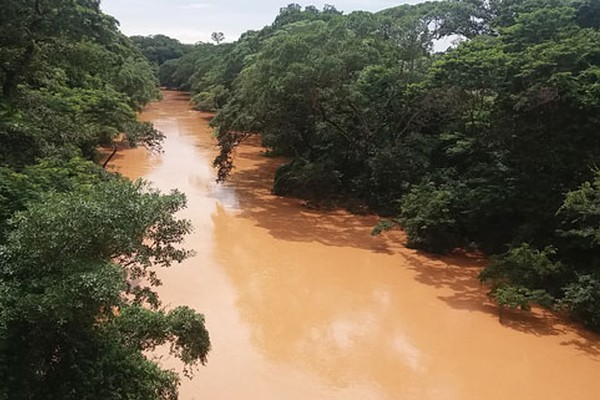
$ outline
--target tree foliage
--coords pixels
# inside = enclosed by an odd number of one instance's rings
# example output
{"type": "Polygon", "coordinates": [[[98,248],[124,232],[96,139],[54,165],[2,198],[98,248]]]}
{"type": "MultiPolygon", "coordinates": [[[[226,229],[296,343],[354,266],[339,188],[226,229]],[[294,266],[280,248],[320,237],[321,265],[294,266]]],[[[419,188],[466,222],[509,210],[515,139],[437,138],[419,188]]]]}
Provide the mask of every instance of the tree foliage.
{"type": "Polygon", "coordinates": [[[81,152],[87,157],[93,157],[97,145],[110,143],[119,133],[136,124],[135,112],[158,95],[152,70],[143,56],[128,39],[117,30],[117,21],[101,12],[97,1],[34,0],[21,2],[4,2],[0,19],[0,82],[3,94],[0,100],[0,135],[3,145],[0,151],[0,165],[18,167],[35,162],[37,158],[52,156],[72,157],[81,152]]]}
{"type": "Polygon", "coordinates": [[[159,148],[163,135],[150,124],[137,122],[136,112],[159,95],[153,69],[132,42],[117,30],[117,21],[101,12],[97,0],[31,0],[2,2],[0,17],[0,182],[0,382],[0,399],[176,399],[179,376],[145,357],[144,353],[166,343],[191,371],[207,361],[210,342],[202,315],[186,307],[163,309],[154,288],[160,284],[155,269],[174,265],[192,254],[181,247],[183,236],[191,230],[190,222],[174,217],[185,205],[185,197],[177,191],[163,196],[143,182],[133,183],[109,173],[94,163],[98,144],[110,145],[122,133],[129,144],[159,148]]]}
{"type": "Polygon", "coordinates": [[[158,67],[170,60],[178,59],[179,58],[190,52],[193,47],[193,45],[183,44],[177,40],[161,34],[146,36],[131,36],[130,39],[137,47],[149,62],[157,67],[158,67]]]}
{"type": "Polygon", "coordinates": [[[205,362],[210,345],[202,316],[187,308],[177,308],[169,312],[160,310],[158,298],[151,288],[159,284],[154,267],[166,267],[187,257],[189,252],[176,248],[190,228],[189,222],[175,219],[172,214],[186,205],[182,194],[161,195],[139,182],[134,184],[119,178],[112,178],[93,185],[80,185],[74,190],[62,193],[45,192],[37,202],[30,202],[27,209],[14,215],[10,224],[12,228],[0,250],[0,341],[3,345],[0,367],[0,376],[5,384],[0,392],[0,397],[13,399],[50,398],[70,399],[91,397],[164,399],[176,397],[177,375],[162,370],[142,356],[141,350],[150,350],[166,342],[172,342],[172,351],[190,366],[205,362]]]}

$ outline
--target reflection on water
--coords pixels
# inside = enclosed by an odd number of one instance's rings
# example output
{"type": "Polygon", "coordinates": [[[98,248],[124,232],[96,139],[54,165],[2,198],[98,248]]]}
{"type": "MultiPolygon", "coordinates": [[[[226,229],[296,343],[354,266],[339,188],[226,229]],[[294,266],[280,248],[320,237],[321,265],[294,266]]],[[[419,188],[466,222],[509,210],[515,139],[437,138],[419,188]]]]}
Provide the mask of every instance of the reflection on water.
{"type": "MultiPolygon", "coordinates": [[[[200,370],[193,381],[183,381],[181,399],[377,399],[596,399],[600,389],[600,348],[598,337],[563,324],[553,316],[537,312],[534,316],[506,312],[500,319],[497,308],[489,303],[476,275],[482,260],[463,258],[434,258],[401,247],[401,234],[393,233],[384,238],[373,238],[368,234],[376,218],[353,216],[341,211],[321,212],[304,209],[298,200],[272,197],[269,192],[270,178],[278,161],[262,157],[255,143],[242,146],[237,153],[237,168],[228,185],[216,185],[210,164],[215,152],[206,114],[189,111],[185,95],[165,91],[165,101],[151,106],[142,116],[167,134],[163,155],[149,156],[139,149],[120,153],[114,167],[130,177],[144,176],[162,190],[178,188],[187,194],[190,207],[182,214],[193,221],[195,229],[186,244],[199,254],[181,266],[160,272],[164,285],[159,291],[166,305],[187,304],[206,314],[214,348],[207,367],[200,370]]],[[[177,369],[176,361],[163,355],[162,363],[177,369]]]]}

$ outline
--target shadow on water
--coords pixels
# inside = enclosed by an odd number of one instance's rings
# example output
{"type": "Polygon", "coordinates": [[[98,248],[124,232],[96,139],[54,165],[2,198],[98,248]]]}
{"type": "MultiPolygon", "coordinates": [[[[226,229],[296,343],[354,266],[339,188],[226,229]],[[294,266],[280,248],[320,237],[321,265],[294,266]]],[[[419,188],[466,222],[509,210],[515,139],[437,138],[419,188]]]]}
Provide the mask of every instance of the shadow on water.
{"type": "Polygon", "coordinates": [[[377,220],[375,216],[359,218],[341,210],[328,211],[320,210],[311,210],[302,206],[302,201],[294,198],[276,197],[270,193],[270,187],[275,170],[281,163],[280,159],[267,158],[260,154],[239,153],[237,157],[237,162],[257,164],[252,168],[246,168],[235,172],[232,180],[239,198],[241,207],[241,216],[253,220],[257,226],[268,230],[272,236],[280,240],[302,242],[316,242],[330,246],[347,247],[352,247],[370,250],[378,253],[393,254],[392,250],[386,241],[371,237],[370,233],[377,220]]]}
{"type": "Polygon", "coordinates": [[[579,338],[572,339],[561,342],[561,345],[567,346],[571,346],[587,354],[596,356],[596,359],[600,359],[600,341],[598,337],[588,332],[583,331],[579,331],[579,338]]]}
{"type": "Polygon", "coordinates": [[[537,336],[555,336],[572,334],[574,338],[563,341],[561,345],[573,347],[582,352],[592,356],[600,356],[600,337],[575,323],[568,321],[566,316],[536,307],[528,311],[500,307],[491,301],[487,294],[488,288],[479,282],[478,275],[486,261],[483,257],[471,256],[462,256],[458,257],[448,256],[433,256],[424,252],[418,251],[413,254],[408,253],[403,255],[410,261],[408,265],[416,274],[415,279],[419,282],[442,290],[446,293],[436,296],[452,308],[472,312],[480,312],[497,317],[500,325],[516,331],[537,336]]]}

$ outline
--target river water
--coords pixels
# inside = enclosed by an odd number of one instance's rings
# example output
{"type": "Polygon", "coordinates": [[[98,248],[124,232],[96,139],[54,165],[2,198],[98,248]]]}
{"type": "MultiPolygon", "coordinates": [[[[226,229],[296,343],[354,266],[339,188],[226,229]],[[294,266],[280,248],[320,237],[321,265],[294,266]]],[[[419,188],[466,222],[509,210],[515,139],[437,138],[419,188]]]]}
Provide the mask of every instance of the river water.
{"type": "MultiPolygon", "coordinates": [[[[186,193],[189,203],[183,216],[192,220],[196,231],[187,238],[186,246],[198,252],[196,257],[159,274],[164,285],[158,290],[165,306],[188,305],[205,314],[213,345],[208,364],[197,372],[193,380],[182,379],[181,399],[247,400],[341,400],[452,399],[571,400],[600,398],[600,338],[539,310],[530,315],[506,311],[502,313],[486,299],[486,290],[475,277],[483,262],[475,257],[434,257],[402,247],[402,234],[396,231],[374,239],[368,235],[377,218],[351,215],[342,211],[314,211],[303,206],[301,201],[270,196],[269,187],[277,160],[262,157],[256,143],[245,144],[237,151],[237,167],[227,185],[215,185],[211,161],[216,152],[208,123],[210,115],[189,110],[187,95],[166,91],[163,101],[150,105],[140,118],[152,122],[167,135],[163,154],[151,155],[140,149],[120,151],[111,166],[130,178],[144,177],[164,192],[176,188],[186,193]]],[[[158,356],[163,366],[178,369],[177,361],[166,355],[158,356]]]]}

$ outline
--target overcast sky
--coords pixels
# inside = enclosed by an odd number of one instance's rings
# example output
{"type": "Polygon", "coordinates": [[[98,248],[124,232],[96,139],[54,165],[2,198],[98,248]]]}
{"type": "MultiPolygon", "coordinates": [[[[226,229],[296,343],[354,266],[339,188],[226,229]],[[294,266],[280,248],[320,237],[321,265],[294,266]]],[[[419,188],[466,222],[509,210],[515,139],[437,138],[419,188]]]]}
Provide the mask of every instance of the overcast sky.
{"type": "Polygon", "coordinates": [[[290,3],[296,2],[303,5],[314,5],[321,9],[324,4],[332,4],[339,10],[348,13],[355,10],[376,11],[406,3],[414,3],[418,0],[336,0],[324,1],[262,0],[226,0],[222,1],[216,0],[103,0],[101,4],[104,11],[119,20],[121,29],[126,35],[148,35],[160,33],[176,38],[185,43],[195,43],[199,41],[210,41],[210,33],[217,31],[224,32],[227,41],[234,41],[244,32],[248,30],[257,30],[271,23],[278,13],[280,8],[290,3]]]}

